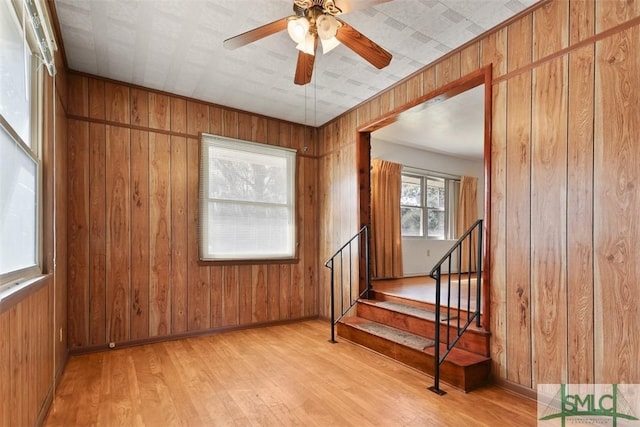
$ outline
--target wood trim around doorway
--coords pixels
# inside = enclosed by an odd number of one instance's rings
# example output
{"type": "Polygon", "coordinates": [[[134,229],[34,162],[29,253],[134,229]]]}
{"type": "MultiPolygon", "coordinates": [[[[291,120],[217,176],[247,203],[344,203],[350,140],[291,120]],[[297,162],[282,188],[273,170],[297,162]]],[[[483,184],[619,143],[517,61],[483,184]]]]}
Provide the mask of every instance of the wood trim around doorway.
{"type": "MultiPolygon", "coordinates": [[[[491,174],[492,94],[492,65],[487,65],[453,82],[447,84],[409,102],[359,127],[356,132],[356,156],[358,176],[359,225],[371,225],[371,200],[370,177],[371,153],[370,141],[372,132],[397,121],[402,113],[418,105],[426,103],[439,103],[482,84],[485,84],[484,113],[484,176],[485,184],[483,278],[484,287],[482,301],[483,305],[482,325],[489,332],[490,320],[490,246],[490,231],[491,208],[490,204],[491,174]]],[[[365,265],[361,264],[360,278],[368,277],[364,270],[365,265]]],[[[361,278],[360,289],[364,291],[364,280],[361,278]]],[[[371,241],[371,232],[368,237],[371,241]]]]}

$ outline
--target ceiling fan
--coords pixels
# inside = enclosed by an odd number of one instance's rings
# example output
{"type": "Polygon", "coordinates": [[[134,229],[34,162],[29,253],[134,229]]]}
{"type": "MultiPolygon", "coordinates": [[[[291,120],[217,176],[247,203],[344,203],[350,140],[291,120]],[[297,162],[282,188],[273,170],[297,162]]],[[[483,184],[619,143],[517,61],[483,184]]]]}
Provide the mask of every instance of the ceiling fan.
{"type": "Polygon", "coordinates": [[[297,43],[296,47],[299,51],[294,81],[295,84],[304,85],[311,81],[317,47],[320,40],[325,54],[340,44],[345,45],[377,68],[382,69],[390,63],[392,55],[348,24],[337,17],[338,15],[392,0],[339,0],[340,7],[336,6],[336,0],[293,0],[293,7],[294,15],[283,18],[230,38],[223,42],[224,47],[228,49],[235,49],[286,29],[293,41],[297,43]]]}

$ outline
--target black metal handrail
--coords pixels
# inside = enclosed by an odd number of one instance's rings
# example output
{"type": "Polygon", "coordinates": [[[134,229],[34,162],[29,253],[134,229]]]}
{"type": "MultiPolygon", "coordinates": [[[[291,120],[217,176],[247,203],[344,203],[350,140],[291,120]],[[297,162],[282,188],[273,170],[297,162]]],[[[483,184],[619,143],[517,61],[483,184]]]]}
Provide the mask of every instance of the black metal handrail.
{"type": "MultiPolygon", "coordinates": [[[[331,316],[331,337],[330,342],[335,343],[335,326],[356,303],[361,298],[366,295],[368,299],[371,284],[369,266],[369,235],[367,225],[363,225],[360,230],[339,249],[325,262],[324,266],[330,269],[331,273],[330,318],[331,316]],[[353,246],[358,243],[358,253],[363,250],[364,254],[364,269],[358,269],[365,271],[365,289],[355,298],[353,298],[353,259],[354,261],[353,246]],[[336,262],[339,258],[339,268],[340,278],[339,282],[341,307],[340,314],[336,317],[335,308],[335,288],[336,262]],[[348,278],[349,302],[345,310],[345,298],[344,294],[345,288],[344,265],[345,252],[347,253],[348,259],[348,278]]],[[[361,257],[357,255],[355,259],[360,261],[361,257]]]]}
{"type": "Polygon", "coordinates": [[[473,224],[458,240],[450,250],[438,261],[429,274],[436,282],[435,324],[434,367],[434,386],[428,388],[432,391],[441,395],[447,393],[439,388],[440,367],[451,350],[475,319],[477,328],[481,326],[481,304],[482,270],[483,220],[481,219],[473,224]],[[447,310],[446,328],[446,350],[440,356],[440,327],[446,325],[441,323],[441,282],[442,268],[444,263],[448,263],[447,286],[447,310]],[[461,284],[466,277],[467,284],[467,321],[461,326],[460,316],[462,310],[461,295],[461,284]],[[457,306],[451,307],[451,278],[457,274],[457,306]],[[471,315],[471,280],[474,273],[476,277],[476,299],[475,308],[471,315]],[[472,259],[473,236],[477,229],[476,265],[474,269],[472,259]],[[455,337],[451,337],[451,316],[452,311],[456,314],[455,337]],[[467,250],[467,258],[466,273],[463,273],[462,256],[464,248],[467,250]],[[456,254],[458,263],[457,268],[457,273],[452,273],[452,260],[456,254]]]}

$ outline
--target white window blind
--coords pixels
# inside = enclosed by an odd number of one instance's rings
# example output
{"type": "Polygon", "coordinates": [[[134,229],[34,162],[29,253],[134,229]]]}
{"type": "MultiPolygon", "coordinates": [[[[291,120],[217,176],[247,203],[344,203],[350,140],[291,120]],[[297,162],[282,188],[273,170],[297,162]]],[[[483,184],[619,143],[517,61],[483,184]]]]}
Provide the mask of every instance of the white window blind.
{"type": "Polygon", "coordinates": [[[200,172],[200,259],[205,260],[252,260],[293,258],[295,254],[295,150],[204,134],[202,138],[200,172]]]}

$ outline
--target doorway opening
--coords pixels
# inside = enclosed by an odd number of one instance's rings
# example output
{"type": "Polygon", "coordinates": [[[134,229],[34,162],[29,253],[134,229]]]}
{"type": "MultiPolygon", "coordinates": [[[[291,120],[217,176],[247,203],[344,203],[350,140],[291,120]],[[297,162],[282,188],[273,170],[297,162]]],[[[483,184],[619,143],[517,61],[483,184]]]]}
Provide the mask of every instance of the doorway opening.
{"type": "Polygon", "coordinates": [[[373,159],[383,159],[402,165],[403,188],[416,188],[416,195],[406,193],[401,212],[404,274],[407,283],[416,283],[415,277],[427,275],[433,266],[454,243],[460,233],[455,226],[455,205],[451,199],[457,198],[456,187],[461,175],[475,175],[478,180],[478,218],[484,218],[482,266],[483,288],[481,306],[485,328],[489,326],[489,291],[490,243],[489,239],[490,205],[490,176],[491,106],[491,67],[487,66],[427,94],[378,118],[358,129],[357,159],[358,165],[360,223],[371,225],[372,180],[371,173],[373,159]],[[441,209],[433,209],[426,201],[426,192],[443,195],[441,209]],[[425,164],[424,158],[431,158],[425,164]]]}

